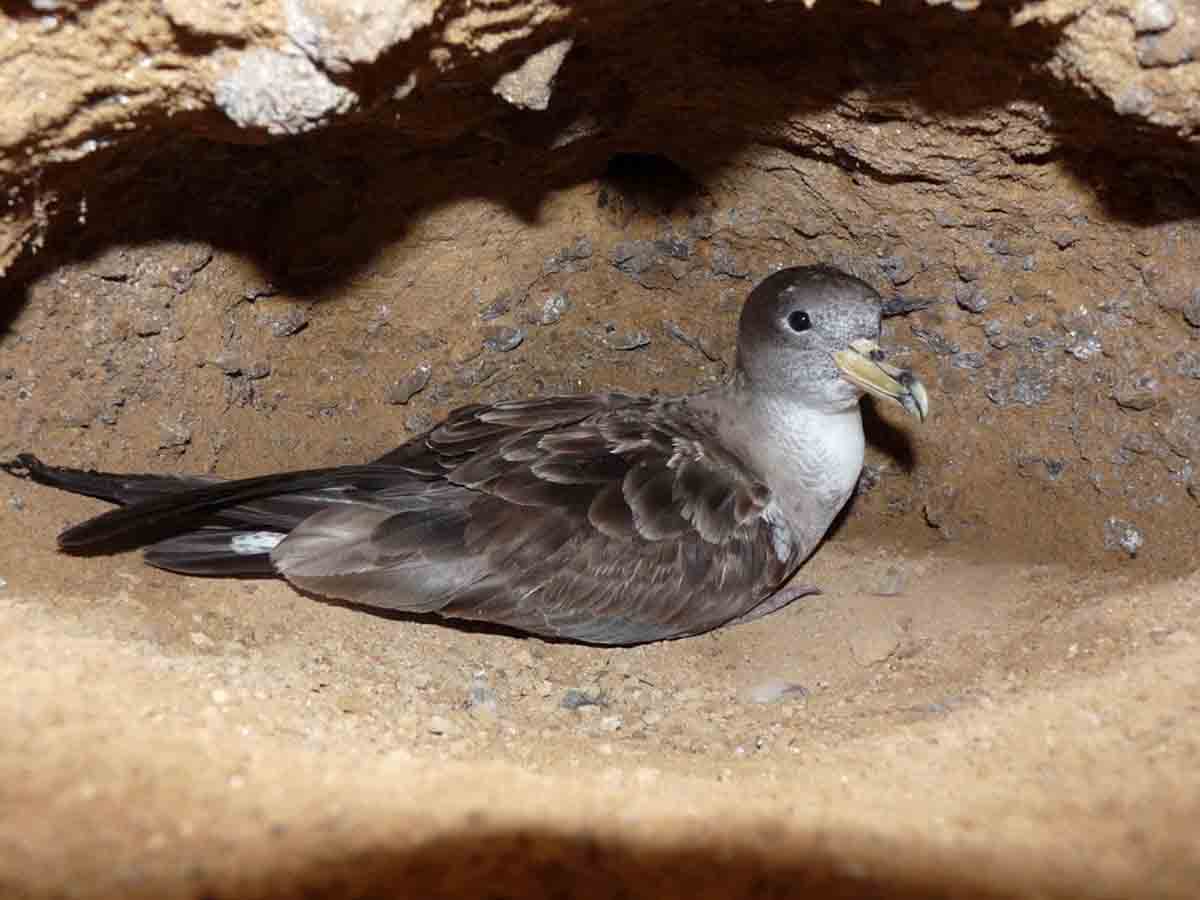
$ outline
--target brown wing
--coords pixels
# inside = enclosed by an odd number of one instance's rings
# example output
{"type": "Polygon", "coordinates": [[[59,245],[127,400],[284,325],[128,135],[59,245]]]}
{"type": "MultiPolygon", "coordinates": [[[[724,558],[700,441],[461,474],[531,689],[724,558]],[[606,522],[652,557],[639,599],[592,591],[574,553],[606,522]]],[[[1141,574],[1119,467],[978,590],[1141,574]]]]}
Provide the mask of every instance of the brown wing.
{"type": "Polygon", "coordinates": [[[608,644],[636,643],[705,631],[746,613],[767,598],[800,563],[788,527],[775,515],[770,493],[739,461],[719,446],[712,427],[683,402],[663,403],[614,395],[505,403],[461,410],[427,435],[379,461],[442,476],[415,489],[412,482],[376,492],[370,504],[342,504],[307,519],[273,552],[274,563],[290,580],[312,591],[378,606],[489,621],[548,636],[608,644]]]}

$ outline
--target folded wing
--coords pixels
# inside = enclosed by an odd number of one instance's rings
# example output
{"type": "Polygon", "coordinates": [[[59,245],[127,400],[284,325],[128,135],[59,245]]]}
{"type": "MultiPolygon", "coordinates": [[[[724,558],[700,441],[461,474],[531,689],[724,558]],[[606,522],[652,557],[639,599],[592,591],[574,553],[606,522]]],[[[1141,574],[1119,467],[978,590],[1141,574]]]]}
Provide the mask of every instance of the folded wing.
{"type": "Polygon", "coordinates": [[[343,503],[304,520],[271,554],[273,565],[292,582],[314,592],[382,607],[488,621],[553,637],[609,644],[634,643],[701,632],[747,613],[772,593],[799,564],[796,547],[765,486],[718,442],[712,424],[686,405],[609,395],[507,403],[461,410],[435,430],[380,460],[390,466],[403,466],[433,480],[400,484],[372,492],[369,503],[343,503]]]}

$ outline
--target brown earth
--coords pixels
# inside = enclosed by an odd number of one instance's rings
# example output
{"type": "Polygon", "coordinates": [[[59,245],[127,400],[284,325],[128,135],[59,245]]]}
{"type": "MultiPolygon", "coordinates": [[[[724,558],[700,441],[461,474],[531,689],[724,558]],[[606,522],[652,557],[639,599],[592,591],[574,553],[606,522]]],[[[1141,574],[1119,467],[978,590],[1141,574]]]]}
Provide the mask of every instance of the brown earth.
{"type": "Polygon", "coordinates": [[[235,475],[371,458],[463,402],[598,387],[685,392],[723,377],[739,305],[753,283],[776,267],[825,260],[860,274],[889,296],[935,302],[887,324],[887,339],[932,389],[935,418],[918,430],[886,410],[870,410],[868,470],[850,511],[807,569],[826,592],[764,620],[694,639],[623,650],[587,648],[384,617],[300,596],[282,584],[183,579],[143,567],[135,555],[78,559],[55,554],[53,534],[101,506],[12,480],[0,481],[0,896],[1193,897],[1200,882],[1200,584],[1194,563],[1200,496],[1200,289],[1193,11],[1171,2],[994,4],[975,10],[846,4],[360,4],[358,20],[330,2],[5,4],[0,39],[0,172],[9,201],[1,226],[0,459],[28,449],[53,462],[109,469],[235,475]]]}

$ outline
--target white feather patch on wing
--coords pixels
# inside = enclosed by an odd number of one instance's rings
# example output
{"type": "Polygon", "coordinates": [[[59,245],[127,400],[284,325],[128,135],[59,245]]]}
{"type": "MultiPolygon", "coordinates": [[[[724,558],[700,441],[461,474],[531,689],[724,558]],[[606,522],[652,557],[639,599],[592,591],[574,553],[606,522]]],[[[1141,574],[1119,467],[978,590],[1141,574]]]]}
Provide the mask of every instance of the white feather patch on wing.
{"type": "Polygon", "coordinates": [[[237,555],[255,555],[272,551],[286,536],[281,533],[269,531],[236,534],[232,537],[230,543],[231,550],[237,555]]]}

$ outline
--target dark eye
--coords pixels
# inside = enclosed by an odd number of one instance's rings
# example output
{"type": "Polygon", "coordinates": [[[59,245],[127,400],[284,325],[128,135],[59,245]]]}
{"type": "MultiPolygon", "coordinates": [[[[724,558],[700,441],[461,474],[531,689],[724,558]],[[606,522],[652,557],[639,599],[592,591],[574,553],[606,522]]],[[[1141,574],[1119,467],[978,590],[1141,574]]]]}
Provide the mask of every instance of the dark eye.
{"type": "Polygon", "coordinates": [[[794,332],[801,332],[809,330],[812,326],[808,313],[802,310],[794,310],[787,316],[787,324],[794,332]]]}

